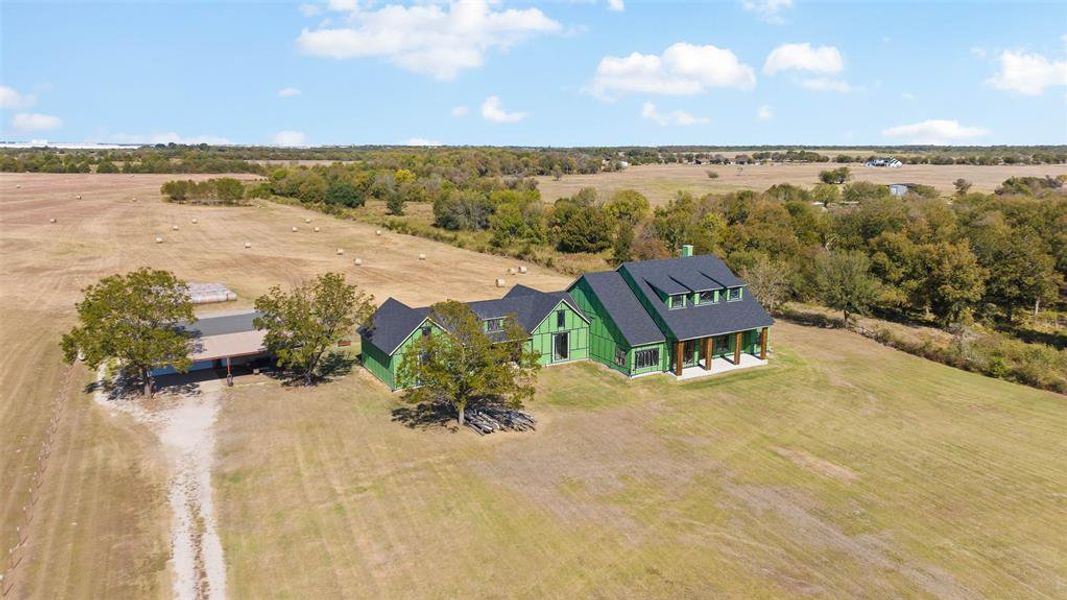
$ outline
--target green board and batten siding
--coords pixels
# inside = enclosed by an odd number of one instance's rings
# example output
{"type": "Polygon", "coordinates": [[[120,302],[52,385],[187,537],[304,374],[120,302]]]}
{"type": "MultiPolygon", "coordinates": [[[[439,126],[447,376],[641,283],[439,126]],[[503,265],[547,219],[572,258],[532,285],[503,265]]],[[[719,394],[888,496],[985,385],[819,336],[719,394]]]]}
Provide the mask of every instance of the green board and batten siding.
{"type": "Polygon", "coordinates": [[[541,355],[539,361],[541,365],[547,365],[589,358],[589,328],[585,320],[580,316],[565,302],[561,301],[531,333],[531,337],[527,344],[541,355]],[[556,335],[567,333],[568,339],[568,358],[555,360],[554,347],[556,335]],[[557,314],[561,309],[564,313],[564,327],[559,327],[557,321],[557,314]]]}
{"type": "Polygon", "coordinates": [[[404,355],[407,349],[421,333],[423,327],[431,326],[433,336],[444,332],[434,323],[426,319],[408,335],[391,356],[386,353],[371,342],[365,339],[361,342],[361,346],[364,366],[385,383],[394,391],[404,386],[398,385],[399,371],[404,355]]]}
{"type": "Polygon", "coordinates": [[[591,320],[589,329],[590,347],[590,357],[608,367],[627,375],[635,375],[666,371],[668,358],[665,342],[643,345],[631,348],[625,338],[585,279],[581,277],[570,290],[571,295],[582,310],[591,320]],[[659,360],[656,364],[640,368],[635,368],[635,356],[637,352],[650,349],[659,349],[659,360]],[[616,357],[617,349],[626,352],[623,364],[618,364],[616,357]]]}

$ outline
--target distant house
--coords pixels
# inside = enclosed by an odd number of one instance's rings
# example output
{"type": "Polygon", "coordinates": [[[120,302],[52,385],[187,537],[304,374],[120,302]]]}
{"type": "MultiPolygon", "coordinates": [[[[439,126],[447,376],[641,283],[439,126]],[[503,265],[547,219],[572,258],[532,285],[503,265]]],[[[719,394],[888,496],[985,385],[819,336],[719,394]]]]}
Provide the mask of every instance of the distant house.
{"type": "MultiPolygon", "coordinates": [[[[491,336],[503,330],[504,319],[511,315],[528,334],[527,346],[540,354],[540,364],[547,365],[589,359],[630,377],[654,373],[670,373],[680,379],[766,364],[768,332],[774,320],[721,260],[711,255],[692,256],[692,246],[683,246],[682,257],[625,263],[613,271],[585,273],[565,291],[542,292],[518,284],[501,299],[466,303],[484,324],[484,331],[491,336]]],[[[361,330],[363,365],[393,390],[407,386],[399,377],[399,367],[406,351],[418,337],[447,333],[432,319],[431,307],[412,308],[390,297],[374,314],[368,327],[361,330]]]]}
{"type": "Polygon", "coordinates": [[[888,184],[889,191],[891,195],[897,197],[901,197],[905,196],[909,193],[910,189],[910,185],[903,183],[888,184]]]}
{"type": "Polygon", "coordinates": [[[745,154],[741,154],[734,157],[733,163],[739,165],[746,165],[751,164],[754,162],[751,156],[745,154]]]}
{"type": "Polygon", "coordinates": [[[893,157],[885,157],[881,158],[874,158],[870,159],[864,163],[866,167],[877,167],[900,168],[903,164],[901,161],[893,157]]]}

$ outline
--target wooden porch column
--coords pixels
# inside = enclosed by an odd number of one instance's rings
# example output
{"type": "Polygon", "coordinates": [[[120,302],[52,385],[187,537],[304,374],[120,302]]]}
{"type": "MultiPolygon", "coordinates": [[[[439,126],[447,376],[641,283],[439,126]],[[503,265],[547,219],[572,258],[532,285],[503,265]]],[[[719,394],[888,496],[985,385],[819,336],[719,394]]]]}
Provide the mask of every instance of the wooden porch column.
{"type": "Polygon", "coordinates": [[[766,360],[767,342],[768,328],[764,327],[761,331],[760,336],[760,360],[766,360]]]}
{"type": "Polygon", "coordinates": [[[675,375],[680,377],[682,375],[683,365],[683,352],[684,342],[680,341],[675,341],[675,375]]]}
{"type": "Polygon", "coordinates": [[[227,382],[228,386],[233,387],[233,381],[231,369],[231,359],[228,355],[226,358],[227,378],[227,382]]]}
{"type": "Polygon", "coordinates": [[[739,366],[741,359],[742,333],[743,332],[737,332],[735,336],[734,364],[739,366]]]}
{"type": "Polygon", "coordinates": [[[705,358],[705,362],[704,369],[710,371],[712,368],[712,337],[708,337],[703,339],[703,353],[705,358]]]}

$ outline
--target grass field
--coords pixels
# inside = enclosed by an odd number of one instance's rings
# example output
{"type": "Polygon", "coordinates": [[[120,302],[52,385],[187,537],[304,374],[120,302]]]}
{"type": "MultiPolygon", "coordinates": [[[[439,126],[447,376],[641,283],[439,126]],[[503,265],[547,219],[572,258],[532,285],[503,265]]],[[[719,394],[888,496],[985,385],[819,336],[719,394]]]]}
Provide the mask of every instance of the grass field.
{"type": "MultiPolygon", "coordinates": [[[[818,182],[818,172],[841,165],[822,163],[737,166],[696,165],[638,165],[622,171],[589,175],[569,175],[556,182],[552,177],[537,177],[542,196],[549,203],[560,197],[571,196],[584,187],[594,187],[605,197],[621,189],[635,189],[646,195],[654,205],[667,203],[680,189],[698,195],[727,192],[745,189],[763,191],[775,184],[788,183],[809,188],[818,182]],[[705,173],[709,170],[717,172],[719,177],[711,180],[705,173]]],[[[947,194],[954,191],[953,182],[960,177],[973,182],[973,191],[990,192],[1011,176],[1055,176],[1067,173],[1067,165],[981,166],[955,165],[905,165],[899,168],[866,168],[858,164],[850,164],[854,179],[886,184],[893,183],[912,183],[930,185],[947,194]]]]}
{"type": "MultiPolygon", "coordinates": [[[[245,378],[223,398],[217,433],[216,505],[232,597],[785,597],[1062,597],[1067,591],[1067,409],[1063,397],[942,367],[843,332],[780,324],[771,338],[775,349],[771,367],[678,386],[663,376],[629,382],[591,364],[546,369],[531,410],[541,421],[539,432],[478,437],[469,431],[413,430],[390,420],[399,400],[361,370],[315,389],[285,388],[269,378],[245,378]]],[[[234,208],[180,206],[158,202],[158,186],[173,176],[5,175],[0,178],[0,339],[8,353],[0,364],[0,480],[0,552],[18,544],[19,566],[0,565],[15,597],[162,597],[170,594],[166,463],[151,432],[94,404],[83,390],[92,377],[84,368],[62,366],[56,340],[72,322],[79,289],[102,276],[146,265],[167,268],[190,280],[227,282],[245,305],[269,286],[337,269],[382,300],[389,294],[410,303],[498,296],[496,276],[544,289],[561,288],[568,279],[534,266],[528,276],[505,275],[516,262],[344,222],[286,205],[234,208]]]]}

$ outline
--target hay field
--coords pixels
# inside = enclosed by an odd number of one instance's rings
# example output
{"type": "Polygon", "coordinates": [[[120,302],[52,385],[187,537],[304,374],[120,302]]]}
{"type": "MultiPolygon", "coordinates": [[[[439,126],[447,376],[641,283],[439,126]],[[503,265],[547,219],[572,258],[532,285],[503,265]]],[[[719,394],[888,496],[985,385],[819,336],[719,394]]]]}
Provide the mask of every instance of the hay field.
{"type": "Polygon", "coordinates": [[[14,554],[21,564],[0,584],[17,586],[14,597],[151,597],[169,594],[166,474],[154,437],[144,429],[100,410],[82,390],[92,377],[84,368],[62,365],[58,337],[73,324],[79,290],[103,276],[146,266],[170,269],[187,280],[227,282],[242,300],[213,307],[219,310],[243,306],[275,284],[285,284],[329,270],[341,271],[380,301],[391,294],[409,303],[431,303],[445,296],[467,300],[503,294],[493,283],[498,276],[544,288],[562,287],[568,280],[531,264],[530,274],[510,276],[505,271],[517,262],[481,255],[425,240],[383,232],[379,238],[371,226],[339,221],[302,209],[265,202],[262,207],[234,208],[172,205],[159,201],[159,186],[173,175],[92,175],[0,174],[0,341],[6,353],[0,364],[0,482],[0,572],[8,573],[8,550],[25,540],[14,554]],[[364,258],[363,267],[353,266],[354,257],[364,258]]]}
{"type": "MultiPolygon", "coordinates": [[[[666,204],[679,189],[698,195],[747,189],[761,191],[780,183],[788,183],[809,188],[818,182],[818,172],[841,165],[830,163],[801,163],[795,164],[734,166],[710,165],[639,165],[616,172],[587,175],[566,175],[559,182],[548,176],[537,177],[543,198],[550,202],[558,198],[572,195],[584,187],[595,187],[603,197],[621,189],[633,188],[647,196],[653,205],[666,204]],[[709,179],[706,173],[709,169],[720,174],[718,179],[709,179]]],[[[991,192],[1006,179],[1013,176],[1038,176],[1067,174],[1067,165],[976,166],[960,165],[905,165],[899,168],[867,168],[859,164],[849,164],[854,179],[884,184],[895,183],[913,183],[933,186],[945,194],[954,192],[953,181],[961,177],[972,182],[974,191],[991,192]]]]}
{"type": "Polygon", "coordinates": [[[774,328],[772,366],[681,385],[661,375],[630,381],[589,363],[545,369],[540,377],[540,392],[528,408],[542,421],[537,432],[478,437],[468,431],[412,430],[389,420],[397,398],[362,370],[316,390],[280,390],[274,381],[244,381],[222,408],[217,486],[222,534],[233,597],[538,598],[1054,598],[1067,589],[1067,462],[1067,404],[1062,397],[944,367],[844,332],[779,324],[774,328]]]}
{"type": "MultiPolygon", "coordinates": [[[[232,597],[795,597],[1057,597],[1067,586],[1067,403],[1059,396],[944,367],[843,332],[780,324],[774,329],[772,367],[681,385],[659,376],[630,382],[589,364],[546,369],[531,409],[543,423],[537,433],[478,437],[468,431],[412,430],[390,420],[399,399],[361,370],[315,389],[287,388],[266,377],[246,377],[224,395],[217,429],[216,507],[232,597]]],[[[146,265],[169,268],[189,280],[225,282],[241,295],[241,306],[270,287],[328,270],[341,270],[380,300],[390,294],[411,303],[499,296],[492,282],[515,262],[390,233],[283,205],[241,208],[179,206],[158,202],[158,186],[173,176],[2,175],[0,181],[0,340],[9,352],[0,365],[1,552],[22,537],[12,597],[165,597],[170,591],[166,473],[156,440],[140,426],[100,409],[82,390],[92,377],[84,368],[62,366],[56,340],[72,322],[79,288],[102,276],[146,265]]],[[[509,278],[543,289],[563,287],[567,279],[531,265],[531,274],[509,278]]]]}

